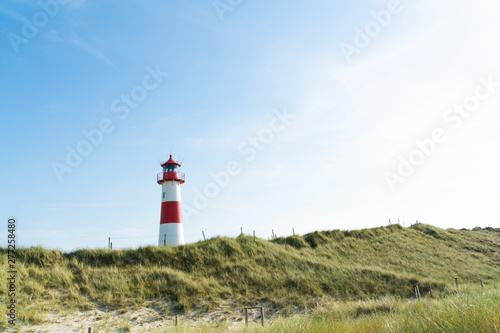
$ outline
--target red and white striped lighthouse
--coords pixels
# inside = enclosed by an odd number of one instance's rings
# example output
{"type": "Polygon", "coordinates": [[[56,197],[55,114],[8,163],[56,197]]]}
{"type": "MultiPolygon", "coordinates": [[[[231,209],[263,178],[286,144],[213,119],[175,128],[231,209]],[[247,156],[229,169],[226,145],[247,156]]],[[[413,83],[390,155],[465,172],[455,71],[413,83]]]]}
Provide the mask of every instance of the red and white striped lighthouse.
{"type": "Polygon", "coordinates": [[[184,245],[184,238],[181,211],[181,194],[180,185],[185,182],[185,175],[178,170],[181,165],[172,159],[172,155],[171,154],[169,160],[161,165],[164,170],[156,176],[158,184],[162,185],[162,200],[160,220],[159,237],[158,246],[171,245],[173,246],[184,245]]]}

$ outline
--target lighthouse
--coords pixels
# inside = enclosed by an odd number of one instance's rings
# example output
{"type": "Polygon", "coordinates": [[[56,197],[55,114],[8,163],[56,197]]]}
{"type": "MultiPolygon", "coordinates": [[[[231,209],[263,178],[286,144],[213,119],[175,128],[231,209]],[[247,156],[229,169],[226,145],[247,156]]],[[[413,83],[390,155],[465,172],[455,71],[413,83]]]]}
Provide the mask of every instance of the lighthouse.
{"type": "Polygon", "coordinates": [[[157,176],[157,181],[162,187],[162,198],[160,222],[158,246],[162,246],[167,245],[176,246],[184,244],[184,238],[181,211],[181,194],[180,185],[185,182],[185,175],[179,171],[180,164],[173,159],[171,154],[169,160],[162,164],[161,165],[163,169],[157,176]]]}

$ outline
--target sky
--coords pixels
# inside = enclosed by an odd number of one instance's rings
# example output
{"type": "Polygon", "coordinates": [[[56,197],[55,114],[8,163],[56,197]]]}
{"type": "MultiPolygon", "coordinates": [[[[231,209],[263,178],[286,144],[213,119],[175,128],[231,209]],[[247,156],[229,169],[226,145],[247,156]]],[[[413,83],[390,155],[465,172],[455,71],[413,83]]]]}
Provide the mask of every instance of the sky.
{"type": "Polygon", "coordinates": [[[237,236],[241,231],[266,239],[274,232],[278,237],[320,230],[372,228],[398,222],[407,226],[417,221],[443,228],[497,227],[500,219],[499,137],[500,113],[500,2],[493,0],[314,1],[182,0],[169,1],[25,0],[0,3],[0,92],[1,110],[0,215],[5,225],[0,230],[0,246],[7,246],[7,218],[16,216],[18,247],[40,246],[67,251],[83,248],[106,248],[109,236],[115,248],[135,248],[157,243],[162,189],[155,181],[161,165],[172,154],[181,164],[187,180],[182,186],[184,234],[187,244],[215,236],[237,236]]]}

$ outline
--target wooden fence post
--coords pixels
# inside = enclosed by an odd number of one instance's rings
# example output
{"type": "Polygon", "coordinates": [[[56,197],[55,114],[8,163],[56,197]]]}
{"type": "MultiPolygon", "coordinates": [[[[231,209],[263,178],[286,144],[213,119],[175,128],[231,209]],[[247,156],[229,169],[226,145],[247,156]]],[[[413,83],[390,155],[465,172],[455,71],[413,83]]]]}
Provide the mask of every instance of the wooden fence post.
{"type": "Polygon", "coordinates": [[[459,277],[455,277],[455,281],[456,287],[459,287],[458,278],[459,277]]]}
{"type": "Polygon", "coordinates": [[[252,307],[246,307],[244,308],[245,320],[245,325],[248,326],[248,311],[249,309],[256,310],[260,310],[261,320],[261,325],[264,326],[264,318],[265,316],[264,307],[260,306],[254,306],[252,307]]]}
{"type": "Polygon", "coordinates": [[[295,232],[293,227],[292,229],[293,233],[293,236],[295,236],[295,232]]]}
{"type": "Polygon", "coordinates": [[[175,326],[178,326],[178,317],[176,314],[175,319],[175,326]]]}
{"type": "Polygon", "coordinates": [[[88,333],[92,333],[92,327],[88,327],[88,333]]]}
{"type": "Polygon", "coordinates": [[[164,246],[168,245],[167,244],[167,236],[165,232],[164,234],[164,246]]]}
{"type": "Polygon", "coordinates": [[[285,250],[287,250],[287,246],[286,237],[284,238],[285,250]]]}
{"type": "Polygon", "coordinates": [[[483,289],[483,280],[480,280],[481,289],[483,289]]]}
{"type": "Polygon", "coordinates": [[[433,297],[432,290],[432,286],[430,286],[429,289],[429,294],[432,299],[433,297]]]}
{"type": "Polygon", "coordinates": [[[255,230],[253,230],[253,238],[255,244],[256,241],[255,230]]]}
{"type": "Polygon", "coordinates": [[[206,239],[204,231],[202,231],[203,237],[204,237],[204,241],[206,241],[206,239]]]}
{"type": "Polygon", "coordinates": [[[111,241],[110,246],[111,251],[113,248],[113,243],[111,241]]]}
{"type": "Polygon", "coordinates": [[[108,251],[110,248],[110,244],[111,240],[110,242],[110,237],[108,237],[108,251]]]}

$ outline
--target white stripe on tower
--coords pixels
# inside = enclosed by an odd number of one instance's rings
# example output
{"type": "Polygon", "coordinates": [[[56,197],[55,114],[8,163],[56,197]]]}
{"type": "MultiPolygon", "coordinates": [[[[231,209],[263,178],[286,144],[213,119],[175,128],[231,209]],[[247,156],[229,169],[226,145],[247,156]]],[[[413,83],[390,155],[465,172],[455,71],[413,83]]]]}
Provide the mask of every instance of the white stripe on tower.
{"type": "Polygon", "coordinates": [[[181,165],[174,161],[170,154],[170,159],[166,162],[162,164],[163,172],[159,173],[157,178],[157,182],[162,185],[162,200],[158,246],[170,245],[173,246],[184,245],[184,240],[181,210],[181,197],[180,186],[184,181],[184,174],[178,171],[179,166],[181,165]]]}

